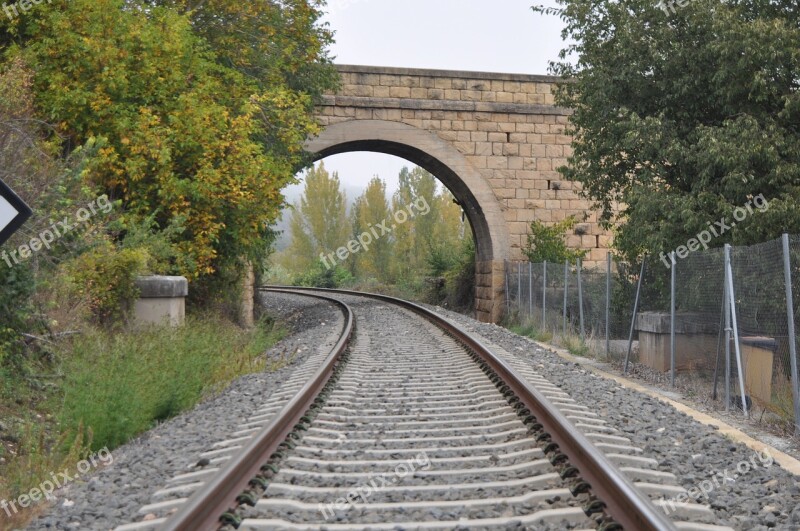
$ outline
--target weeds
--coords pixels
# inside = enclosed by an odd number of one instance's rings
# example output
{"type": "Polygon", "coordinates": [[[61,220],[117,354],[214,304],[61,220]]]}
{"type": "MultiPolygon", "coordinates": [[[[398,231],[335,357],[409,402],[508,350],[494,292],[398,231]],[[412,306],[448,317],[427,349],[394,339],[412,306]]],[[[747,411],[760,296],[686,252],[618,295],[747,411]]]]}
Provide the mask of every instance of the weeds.
{"type": "Polygon", "coordinates": [[[152,328],[124,335],[96,332],[77,339],[65,367],[64,404],[60,417],[62,424],[74,429],[83,424],[93,431],[92,449],[114,448],[153,426],[157,422],[165,420],[191,407],[203,398],[222,389],[239,375],[264,370],[266,362],[262,355],[269,346],[280,338],[282,332],[261,325],[248,334],[234,325],[206,317],[189,319],[186,326],[179,328],[152,328]]]}
{"type": "Polygon", "coordinates": [[[580,357],[589,357],[592,352],[590,346],[583,340],[579,337],[568,335],[560,338],[560,345],[571,353],[572,355],[580,357]]]}
{"type": "MultiPolygon", "coordinates": [[[[221,390],[239,376],[264,370],[276,370],[291,360],[267,358],[266,351],[286,334],[284,329],[270,322],[262,322],[254,330],[244,330],[215,314],[197,318],[188,318],[186,326],[180,328],[154,327],[137,331],[107,331],[95,329],[61,342],[53,347],[54,363],[27,358],[26,367],[0,373],[0,483],[0,500],[17,498],[55,471],[69,469],[91,452],[106,447],[113,449],[157,424],[193,406],[201,400],[221,390]]],[[[24,527],[25,521],[38,513],[33,507],[10,518],[0,514],[0,529],[24,527]]]]}

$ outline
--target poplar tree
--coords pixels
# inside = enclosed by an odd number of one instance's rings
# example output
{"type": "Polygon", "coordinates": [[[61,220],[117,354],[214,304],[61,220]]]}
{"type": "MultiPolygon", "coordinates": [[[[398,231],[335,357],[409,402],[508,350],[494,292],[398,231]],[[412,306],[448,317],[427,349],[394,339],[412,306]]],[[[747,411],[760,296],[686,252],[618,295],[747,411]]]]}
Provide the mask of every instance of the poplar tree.
{"type": "MultiPolygon", "coordinates": [[[[324,163],[320,163],[317,167],[313,167],[308,170],[304,179],[304,190],[300,201],[294,205],[290,225],[292,242],[287,251],[292,266],[295,271],[304,272],[313,267],[318,267],[318,262],[346,244],[350,233],[346,210],[346,195],[342,188],[337,171],[331,175],[325,168],[324,163]]],[[[330,259],[328,264],[333,266],[330,259]]]]}

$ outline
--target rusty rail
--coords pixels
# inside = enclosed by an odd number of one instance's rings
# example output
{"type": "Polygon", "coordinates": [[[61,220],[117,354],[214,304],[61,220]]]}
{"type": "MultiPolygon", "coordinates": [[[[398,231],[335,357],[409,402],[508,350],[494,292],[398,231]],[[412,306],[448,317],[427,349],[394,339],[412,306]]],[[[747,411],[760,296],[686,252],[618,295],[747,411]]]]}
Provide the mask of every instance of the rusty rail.
{"type": "MultiPolygon", "coordinates": [[[[251,479],[258,475],[262,466],[277,449],[311,406],[330,378],[340,358],[347,348],[354,330],[354,318],[350,307],[335,299],[318,295],[309,295],[335,304],[343,310],[345,321],[341,336],[328,357],[311,379],[276,416],[273,420],[258,433],[243,450],[228,462],[225,467],[183,504],[179,510],[165,522],[161,529],[173,531],[191,531],[217,529],[221,526],[219,519],[223,513],[236,507],[236,499],[247,487],[251,479]]],[[[275,289],[270,291],[285,292],[284,290],[275,289]]]]}

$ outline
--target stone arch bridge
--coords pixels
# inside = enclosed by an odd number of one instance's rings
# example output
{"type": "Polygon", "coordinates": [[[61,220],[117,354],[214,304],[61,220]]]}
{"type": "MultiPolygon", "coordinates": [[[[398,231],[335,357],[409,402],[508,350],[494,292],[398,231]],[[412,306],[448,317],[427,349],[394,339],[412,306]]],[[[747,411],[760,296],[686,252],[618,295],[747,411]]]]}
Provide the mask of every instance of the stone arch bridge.
{"type": "Polygon", "coordinates": [[[324,96],[317,110],[318,120],[324,128],[319,136],[309,141],[307,148],[318,159],[345,152],[368,151],[396,155],[424,168],[441,180],[461,203],[473,228],[477,251],[476,312],[480,320],[494,322],[501,317],[504,285],[504,260],[520,260],[531,221],[555,222],[573,214],[588,218],[568,240],[569,246],[588,250],[587,263],[603,262],[610,237],[597,225],[597,215],[576,193],[576,184],[563,180],[555,170],[568,162],[571,138],[564,133],[570,111],[554,105],[553,89],[558,78],[547,76],[339,65],[343,85],[338,93],[324,96]]]}

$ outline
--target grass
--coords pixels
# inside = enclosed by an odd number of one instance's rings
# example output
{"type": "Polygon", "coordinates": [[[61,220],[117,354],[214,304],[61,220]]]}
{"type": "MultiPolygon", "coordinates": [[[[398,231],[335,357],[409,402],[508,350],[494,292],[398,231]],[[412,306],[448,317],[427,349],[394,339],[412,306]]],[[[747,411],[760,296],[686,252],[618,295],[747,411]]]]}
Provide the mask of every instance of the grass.
{"type": "Polygon", "coordinates": [[[517,323],[508,325],[507,328],[514,333],[539,341],[549,343],[553,338],[553,334],[547,331],[542,331],[534,325],[530,323],[517,323]]]}
{"type": "Polygon", "coordinates": [[[592,352],[589,345],[579,337],[572,336],[568,336],[562,337],[560,341],[562,347],[569,351],[572,355],[580,357],[589,357],[592,352]]]}
{"type": "MultiPolygon", "coordinates": [[[[0,417],[4,428],[0,437],[0,500],[12,500],[29,491],[53,472],[72,468],[91,452],[106,447],[112,450],[163,421],[192,407],[200,401],[222,390],[239,376],[265,370],[276,370],[291,360],[267,358],[266,351],[286,334],[283,328],[264,321],[252,330],[244,330],[217,315],[188,318],[186,326],[179,328],[158,327],[112,333],[104,330],[92,330],[59,343],[43,359],[28,359],[24,366],[0,373],[0,417]]],[[[0,530],[20,527],[40,510],[44,503],[16,514],[11,520],[0,510],[0,530]]]]}
{"type": "Polygon", "coordinates": [[[572,355],[580,357],[596,357],[590,345],[590,342],[583,340],[569,331],[566,336],[562,335],[555,337],[553,333],[549,331],[542,331],[538,325],[540,320],[531,320],[527,317],[524,317],[517,314],[512,314],[504,320],[504,326],[510,331],[518,335],[530,338],[534,340],[559,346],[569,351],[572,355]]]}
{"type": "Polygon", "coordinates": [[[65,375],[63,408],[60,414],[61,424],[77,431],[83,424],[90,433],[92,450],[120,445],[159,422],[170,418],[194,405],[202,399],[222,389],[240,375],[261,371],[266,368],[265,350],[280,339],[281,332],[263,324],[251,332],[245,333],[234,325],[211,318],[195,318],[188,321],[186,326],[179,328],[154,328],[123,335],[114,335],[98,332],[77,339],[64,368],[65,375]]]}

